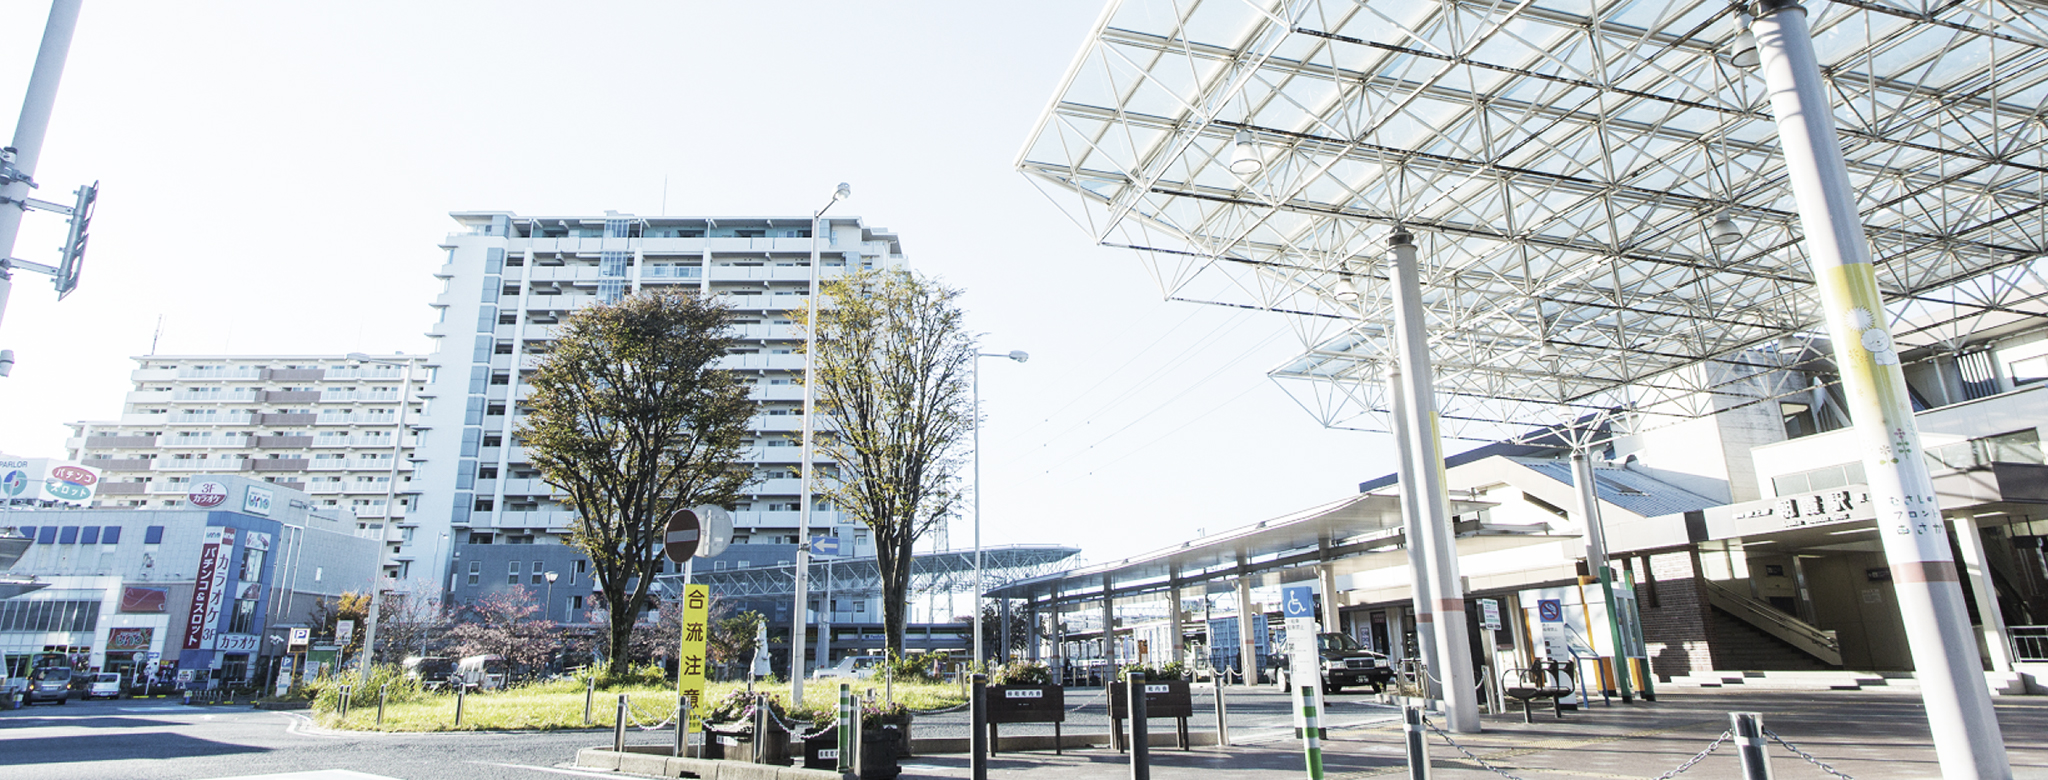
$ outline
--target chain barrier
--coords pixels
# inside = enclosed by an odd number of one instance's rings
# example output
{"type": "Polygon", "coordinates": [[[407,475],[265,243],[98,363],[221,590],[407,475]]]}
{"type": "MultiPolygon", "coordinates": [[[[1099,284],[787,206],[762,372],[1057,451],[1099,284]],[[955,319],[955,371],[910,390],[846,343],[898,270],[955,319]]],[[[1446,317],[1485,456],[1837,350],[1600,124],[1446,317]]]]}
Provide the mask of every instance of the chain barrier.
{"type": "Polygon", "coordinates": [[[1674,769],[1659,776],[1654,780],[1670,780],[1680,774],[1689,770],[1715,751],[1725,742],[1734,736],[1732,730],[1724,730],[1707,748],[1701,751],[1674,769]]]}
{"type": "Polygon", "coordinates": [[[628,724],[642,731],[650,731],[666,729],[674,723],[675,713],[670,713],[659,723],[649,726],[641,725],[640,713],[633,708],[631,699],[626,697],[628,724]]]}
{"type": "Polygon", "coordinates": [[[1096,701],[1106,699],[1108,694],[1106,689],[1097,692],[1094,696],[1084,700],[1081,703],[1068,708],[1067,712],[1071,714],[1077,713],[1082,709],[1095,703],[1096,701]]]}
{"type": "Polygon", "coordinates": [[[792,739],[800,742],[804,740],[814,739],[822,736],[834,727],[830,724],[818,728],[814,732],[806,733],[801,730],[801,722],[786,721],[771,707],[766,710],[769,720],[773,722],[775,726],[781,729],[792,739]]]}
{"type": "Polygon", "coordinates": [[[1826,774],[1841,778],[1845,780],[1854,780],[1851,776],[1836,769],[1830,765],[1787,741],[1766,727],[1763,731],[1765,736],[1781,745],[1794,754],[1813,765],[1826,774]]]}
{"type": "MultiPolygon", "coordinates": [[[[1426,715],[1422,719],[1423,725],[1466,758],[1484,769],[1511,780],[1526,780],[1486,761],[1455,741],[1450,735],[1428,719],[1426,715]]],[[[1675,768],[1658,776],[1653,780],[1670,780],[1691,769],[1717,750],[1723,744],[1733,736],[1733,731],[1725,730],[1706,747],[1675,768]]]]}

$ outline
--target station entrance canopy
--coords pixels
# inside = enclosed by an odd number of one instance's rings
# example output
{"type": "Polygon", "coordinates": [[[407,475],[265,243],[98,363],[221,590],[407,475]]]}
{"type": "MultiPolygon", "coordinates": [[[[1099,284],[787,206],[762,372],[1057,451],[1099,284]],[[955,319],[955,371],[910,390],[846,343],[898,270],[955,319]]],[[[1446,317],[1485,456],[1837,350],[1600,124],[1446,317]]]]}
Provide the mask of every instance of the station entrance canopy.
{"type": "MultiPolygon", "coordinates": [[[[983,548],[983,580],[998,583],[1036,576],[1070,566],[1072,558],[1080,552],[1079,548],[1051,545],[1012,545],[983,548]]],[[[720,596],[739,597],[793,596],[795,564],[780,565],[707,571],[699,569],[692,573],[692,582],[710,585],[720,596]]],[[[972,549],[917,554],[913,558],[909,592],[915,594],[970,592],[974,589],[975,555],[972,549]]],[[[815,584],[830,581],[834,592],[847,597],[881,594],[882,583],[877,561],[873,556],[837,558],[810,557],[807,579],[815,584]]],[[[674,592],[681,592],[683,574],[667,574],[657,578],[674,592]]]]}
{"type": "MultiPolygon", "coordinates": [[[[1740,60],[1741,6],[1722,1],[1438,2],[1411,0],[1118,0],[1108,7],[1022,151],[1017,166],[1100,244],[1137,249],[1169,298],[1291,313],[1307,352],[1270,372],[1328,426],[1389,430],[1385,374],[1394,364],[1392,299],[1380,252],[1396,224],[1418,235],[1437,399],[1447,436],[1491,440],[1596,414],[1641,429],[1795,392],[1779,369],[1826,352],[1817,297],[1763,79],[1740,60]]],[[[1960,350],[1973,335],[2048,315],[2037,263],[2048,242],[2048,14],[2035,2],[1908,3],[1894,0],[1811,1],[1806,8],[1898,348],[1960,350]]]]}
{"type": "MultiPolygon", "coordinates": [[[[1372,553],[1401,550],[1407,543],[1399,499],[1390,495],[1365,493],[1129,558],[1016,581],[987,591],[988,598],[1025,600],[1037,604],[1059,604],[1162,592],[1185,585],[1207,585],[1238,577],[1304,567],[1372,553]]],[[[1461,555],[1541,542],[1549,532],[1548,526],[1489,525],[1480,511],[1494,504],[1454,499],[1449,508],[1459,517],[1454,526],[1461,555]]],[[[1404,558],[1385,565],[1407,565],[1404,558]]]]}

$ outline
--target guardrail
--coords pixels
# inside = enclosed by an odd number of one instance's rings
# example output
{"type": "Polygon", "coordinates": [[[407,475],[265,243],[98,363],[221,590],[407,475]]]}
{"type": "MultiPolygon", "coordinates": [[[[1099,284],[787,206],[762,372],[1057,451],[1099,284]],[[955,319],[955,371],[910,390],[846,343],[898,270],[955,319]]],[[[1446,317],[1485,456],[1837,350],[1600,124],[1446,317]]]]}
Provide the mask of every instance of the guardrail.
{"type": "Polygon", "coordinates": [[[1840,645],[1835,632],[1816,628],[1765,603],[1738,593],[1716,582],[1704,581],[1710,604],[1740,618],[1762,630],[1793,645],[1827,663],[1837,666],[1842,664],[1840,645]]]}

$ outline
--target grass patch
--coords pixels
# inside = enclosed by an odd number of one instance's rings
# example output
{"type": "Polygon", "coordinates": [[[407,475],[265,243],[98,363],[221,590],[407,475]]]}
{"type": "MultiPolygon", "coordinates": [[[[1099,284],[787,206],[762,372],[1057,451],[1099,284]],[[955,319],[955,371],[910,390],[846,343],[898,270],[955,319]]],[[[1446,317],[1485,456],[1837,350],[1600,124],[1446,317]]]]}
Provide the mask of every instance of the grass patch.
{"type": "MultiPolygon", "coordinates": [[[[454,725],[456,697],[453,693],[407,690],[402,698],[395,691],[386,708],[382,724],[377,723],[376,695],[352,697],[353,704],[346,720],[337,715],[333,696],[321,700],[315,705],[314,720],[321,726],[339,729],[399,732],[613,728],[618,694],[626,694],[633,713],[628,724],[652,725],[673,717],[676,707],[676,691],[672,685],[637,685],[598,690],[590,705],[591,725],[584,722],[585,688],[581,680],[558,680],[525,685],[503,691],[468,694],[464,699],[462,725],[454,725]]],[[[958,684],[951,683],[899,683],[894,686],[895,699],[916,711],[958,706],[967,700],[958,684]]],[[[838,680],[815,680],[805,684],[805,705],[828,710],[837,707],[838,680]]],[[[715,701],[746,684],[738,682],[715,682],[707,685],[706,701],[715,701]]],[[[857,697],[872,688],[877,698],[883,697],[884,685],[857,680],[852,688],[857,697]]],[[[787,696],[787,683],[759,685],[757,689],[787,696]]]]}

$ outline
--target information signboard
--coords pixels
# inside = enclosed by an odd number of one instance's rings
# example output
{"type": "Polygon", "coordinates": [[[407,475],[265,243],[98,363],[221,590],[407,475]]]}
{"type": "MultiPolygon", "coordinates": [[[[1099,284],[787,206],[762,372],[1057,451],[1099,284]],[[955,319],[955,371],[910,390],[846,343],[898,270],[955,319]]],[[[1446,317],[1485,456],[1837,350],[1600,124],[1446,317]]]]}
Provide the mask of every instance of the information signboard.
{"type": "Polygon", "coordinates": [[[701,729],[705,683],[705,669],[709,592],[708,585],[691,584],[684,587],[684,608],[680,629],[680,639],[678,677],[679,695],[690,702],[689,733],[701,729]]]}

